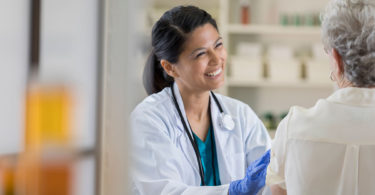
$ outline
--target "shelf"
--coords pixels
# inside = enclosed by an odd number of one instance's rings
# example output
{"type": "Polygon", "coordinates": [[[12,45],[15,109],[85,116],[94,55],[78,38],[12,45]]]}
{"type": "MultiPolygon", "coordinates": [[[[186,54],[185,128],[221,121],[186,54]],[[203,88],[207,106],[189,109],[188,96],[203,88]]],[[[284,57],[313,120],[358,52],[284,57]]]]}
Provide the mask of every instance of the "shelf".
{"type": "Polygon", "coordinates": [[[1,154],[0,159],[3,158],[16,158],[24,154],[38,154],[46,156],[65,155],[75,156],[80,157],[93,156],[97,155],[97,149],[92,147],[88,147],[84,148],[84,147],[79,148],[75,147],[77,148],[48,148],[42,149],[39,151],[28,151],[24,150],[19,152],[3,154],[1,154]]]}
{"type": "Polygon", "coordinates": [[[274,82],[265,80],[261,81],[248,81],[239,79],[229,78],[227,83],[229,87],[274,87],[293,88],[325,88],[330,89],[328,88],[333,88],[333,85],[330,83],[314,83],[305,81],[295,82],[274,82]]]}
{"type": "Polygon", "coordinates": [[[305,36],[320,36],[321,31],[321,27],[299,26],[301,27],[294,26],[290,26],[268,25],[251,25],[231,24],[233,25],[228,25],[228,33],[231,34],[249,34],[270,35],[291,35],[296,36],[294,35],[305,36]]]}
{"type": "Polygon", "coordinates": [[[169,0],[157,0],[153,1],[154,5],[152,6],[156,7],[160,7],[171,8],[176,6],[185,5],[192,5],[197,6],[204,9],[209,9],[211,8],[218,9],[220,5],[219,6],[219,1],[215,0],[196,1],[186,0],[177,0],[173,1],[169,0]]]}

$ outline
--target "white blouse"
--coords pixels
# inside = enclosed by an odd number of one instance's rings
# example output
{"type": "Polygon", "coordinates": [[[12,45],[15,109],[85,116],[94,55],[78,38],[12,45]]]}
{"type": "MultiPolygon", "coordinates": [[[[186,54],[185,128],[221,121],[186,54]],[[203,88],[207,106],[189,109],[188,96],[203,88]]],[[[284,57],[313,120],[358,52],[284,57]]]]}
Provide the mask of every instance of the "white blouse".
{"type": "Polygon", "coordinates": [[[299,107],[292,107],[287,116],[280,124],[278,128],[272,145],[271,156],[271,161],[267,171],[267,185],[277,184],[281,187],[287,190],[288,195],[302,195],[317,194],[342,195],[375,194],[375,146],[375,89],[361,88],[346,88],[338,90],[326,99],[319,100],[314,107],[307,109],[299,107]]]}

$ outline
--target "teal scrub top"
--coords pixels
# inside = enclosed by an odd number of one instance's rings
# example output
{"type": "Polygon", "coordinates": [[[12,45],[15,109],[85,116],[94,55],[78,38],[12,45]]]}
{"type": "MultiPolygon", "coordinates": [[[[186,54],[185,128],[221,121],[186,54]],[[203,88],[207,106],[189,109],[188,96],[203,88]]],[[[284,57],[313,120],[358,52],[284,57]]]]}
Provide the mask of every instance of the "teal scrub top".
{"type": "Polygon", "coordinates": [[[207,187],[208,186],[215,186],[214,178],[214,174],[213,170],[215,170],[216,181],[216,185],[221,185],[218,166],[216,150],[214,134],[210,135],[212,134],[210,133],[214,133],[210,125],[209,130],[206,139],[204,142],[194,133],[193,134],[197,144],[200,153],[201,159],[202,164],[204,172],[204,181],[207,187]]]}

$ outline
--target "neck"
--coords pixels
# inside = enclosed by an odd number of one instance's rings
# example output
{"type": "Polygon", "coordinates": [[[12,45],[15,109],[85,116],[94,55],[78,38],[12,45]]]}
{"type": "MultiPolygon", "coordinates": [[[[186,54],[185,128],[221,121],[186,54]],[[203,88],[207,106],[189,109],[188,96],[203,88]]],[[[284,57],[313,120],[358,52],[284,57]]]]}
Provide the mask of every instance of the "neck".
{"type": "Polygon", "coordinates": [[[341,88],[353,87],[353,84],[348,80],[343,76],[345,75],[342,75],[341,80],[337,82],[338,87],[341,88]]]}
{"type": "Polygon", "coordinates": [[[209,97],[210,97],[209,92],[210,91],[195,91],[181,85],[178,85],[179,89],[184,105],[185,111],[188,117],[194,120],[200,121],[205,119],[208,115],[209,97]]]}

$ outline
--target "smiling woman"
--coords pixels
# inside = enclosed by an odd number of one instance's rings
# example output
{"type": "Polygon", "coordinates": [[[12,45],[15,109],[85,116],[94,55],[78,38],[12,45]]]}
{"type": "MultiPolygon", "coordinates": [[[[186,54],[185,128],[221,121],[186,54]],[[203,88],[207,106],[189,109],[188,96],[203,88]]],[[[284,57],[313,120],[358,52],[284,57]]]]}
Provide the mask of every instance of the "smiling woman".
{"type": "Polygon", "coordinates": [[[217,30],[212,24],[206,24],[194,30],[188,38],[185,44],[184,49],[176,63],[172,63],[165,59],[162,59],[160,63],[169,76],[174,78],[180,89],[181,90],[187,90],[191,93],[198,92],[204,92],[216,89],[220,87],[224,84],[224,76],[223,71],[225,67],[227,54],[223,44],[223,40],[219,35],[217,30]]]}
{"type": "Polygon", "coordinates": [[[222,64],[225,64],[226,58],[226,53],[222,41],[219,37],[216,21],[206,12],[190,5],[189,7],[177,7],[166,12],[154,26],[152,32],[152,45],[153,49],[149,57],[144,70],[143,81],[148,94],[159,92],[165,87],[170,86],[174,79],[175,74],[176,69],[180,70],[187,69],[196,70],[199,65],[203,68],[202,64],[206,64],[210,61],[213,53],[215,58],[219,55],[211,49],[220,49],[221,53],[220,59],[222,64]],[[194,63],[193,67],[186,67],[186,65],[190,66],[190,63],[194,63]],[[183,9],[184,13],[177,13],[183,9]],[[171,65],[179,65],[178,68],[171,65]],[[182,23],[184,25],[178,25],[182,23]]]}
{"type": "Polygon", "coordinates": [[[269,160],[268,153],[258,160],[267,150],[270,146],[270,139],[266,130],[262,123],[249,106],[239,101],[211,92],[224,84],[224,75],[227,53],[215,21],[206,11],[193,6],[178,6],[166,12],[155,24],[152,31],[152,45],[153,49],[146,64],[143,77],[145,88],[149,96],[135,108],[131,116],[133,143],[133,194],[229,194],[255,194],[264,187],[265,179],[265,173],[269,160]]]}

